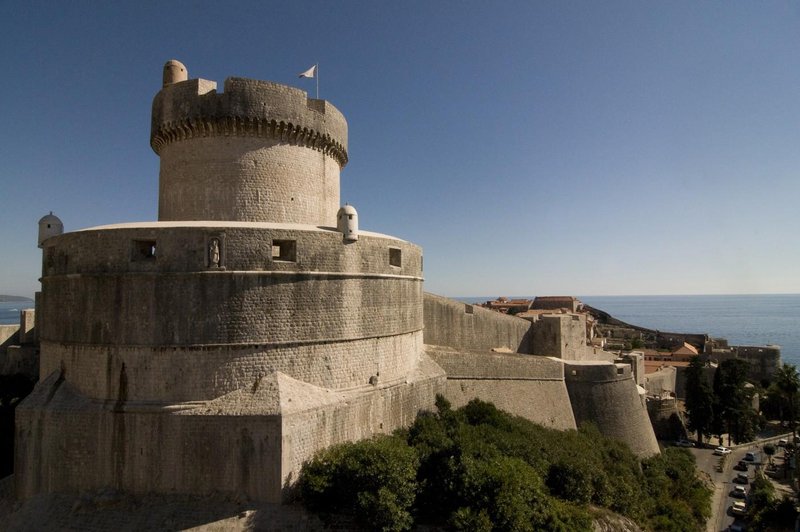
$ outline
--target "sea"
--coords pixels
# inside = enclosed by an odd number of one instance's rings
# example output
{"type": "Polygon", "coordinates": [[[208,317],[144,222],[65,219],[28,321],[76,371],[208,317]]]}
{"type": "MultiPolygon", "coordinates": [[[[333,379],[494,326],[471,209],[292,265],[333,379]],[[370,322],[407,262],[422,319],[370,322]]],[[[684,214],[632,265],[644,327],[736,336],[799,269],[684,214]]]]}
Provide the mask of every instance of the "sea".
{"type": "Polygon", "coordinates": [[[34,300],[26,300],[24,301],[0,301],[0,325],[15,324],[19,324],[20,320],[20,310],[34,308],[34,300]]]}
{"type": "MultiPolygon", "coordinates": [[[[780,345],[782,361],[800,366],[800,294],[782,295],[704,295],[674,296],[577,296],[582,302],[607,312],[625,322],[662,331],[685,333],[702,333],[727,339],[731,345],[780,345]]],[[[0,324],[14,324],[19,322],[19,309],[33,308],[33,301],[16,302],[0,302],[0,324]]],[[[482,303],[495,297],[457,297],[458,300],[470,303],[482,303]]],[[[529,299],[534,296],[512,296],[529,299]]]]}
{"type": "MultiPolygon", "coordinates": [[[[616,318],[627,323],[667,332],[688,333],[703,333],[715,337],[727,339],[730,345],[780,345],[782,362],[800,366],[800,294],[775,295],[611,296],[577,296],[579,300],[593,307],[607,312],[616,318]]],[[[462,302],[481,303],[494,298],[480,297],[458,297],[462,302]]],[[[533,296],[512,296],[516,298],[533,299],[533,296]]]]}

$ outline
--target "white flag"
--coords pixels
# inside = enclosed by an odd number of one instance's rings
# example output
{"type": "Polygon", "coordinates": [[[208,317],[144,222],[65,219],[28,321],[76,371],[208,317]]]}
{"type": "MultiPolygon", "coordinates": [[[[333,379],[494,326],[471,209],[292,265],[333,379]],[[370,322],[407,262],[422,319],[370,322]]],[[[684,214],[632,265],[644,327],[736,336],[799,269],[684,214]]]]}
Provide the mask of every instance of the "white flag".
{"type": "Polygon", "coordinates": [[[315,65],[299,75],[299,78],[314,78],[316,75],[317,65],[315,65]]]}

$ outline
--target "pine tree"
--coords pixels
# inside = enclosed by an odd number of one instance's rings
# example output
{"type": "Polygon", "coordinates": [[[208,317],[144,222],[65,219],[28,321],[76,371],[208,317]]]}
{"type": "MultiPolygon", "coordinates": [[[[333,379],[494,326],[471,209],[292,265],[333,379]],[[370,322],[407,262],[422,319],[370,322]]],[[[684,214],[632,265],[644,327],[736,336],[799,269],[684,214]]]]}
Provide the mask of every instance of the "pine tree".
{"type": "Polygon", "coordinates": [[[687,412],[689,430],[697,433],[698,443],[702,444],[704,435],[709,437],[712,427],[714,413],[713,409],[714,395],[704,370],[704,365],[699,356],[694,356],[686,370],[685,393],[685,405],[687,412]]]}

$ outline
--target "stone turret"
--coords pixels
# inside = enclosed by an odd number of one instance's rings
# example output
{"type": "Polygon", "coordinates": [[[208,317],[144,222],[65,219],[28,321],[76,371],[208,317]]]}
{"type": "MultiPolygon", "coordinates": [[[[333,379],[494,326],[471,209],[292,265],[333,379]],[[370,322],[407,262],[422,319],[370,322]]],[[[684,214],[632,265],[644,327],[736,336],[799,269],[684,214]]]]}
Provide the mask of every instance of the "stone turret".
{"type": "Polygon", "coordinates": [[[50,213],[41,218],[38,223],[39,228],[38,235],[38,247],[43,248],[43,242],[49,238],[63,234],[63,224],[61,220],[50,211],[50,213]]]}
{"type": "Polygon", "coordinates": [[[188,221],[211,220],[292,223],[335,226],[339,205],[340,171],[347,162],[347,123],[340,111],[327,101],[308,98],[304,91],[276,83],[240,78],[227,78],[222,94],[217,92],[215,82],[201,79],[181,80],[186,74],[185,67],[177,61],[169,61],[165,67],[164,86],[153,100],[150,144],[160,159],[159,221],[188,221]]]}

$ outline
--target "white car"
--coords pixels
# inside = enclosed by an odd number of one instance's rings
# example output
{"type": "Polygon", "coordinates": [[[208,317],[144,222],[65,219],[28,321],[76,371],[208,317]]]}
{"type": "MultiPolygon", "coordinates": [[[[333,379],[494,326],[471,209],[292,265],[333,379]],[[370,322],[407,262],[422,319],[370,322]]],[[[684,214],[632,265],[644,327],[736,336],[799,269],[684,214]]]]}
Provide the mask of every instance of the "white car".
{"type": "Polygon", "coordinates": [[[719,446],[714,449],[713,454],[716,455],[726,455],[731,453],[732,451],[728,448],[723,446],[719,446]]]}
{"type": "Polygon", "coordinates": [[[746,513],[746,505],[744,502],[738,501],[733,503],[731,507],[731,512],[735,515],[745,515],[746,513]]]}

